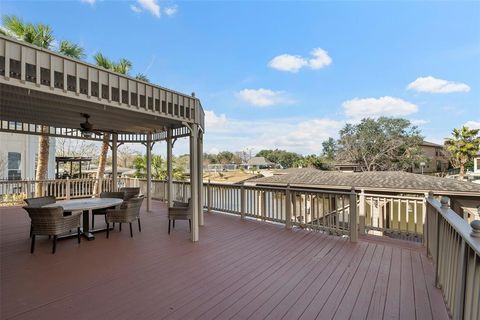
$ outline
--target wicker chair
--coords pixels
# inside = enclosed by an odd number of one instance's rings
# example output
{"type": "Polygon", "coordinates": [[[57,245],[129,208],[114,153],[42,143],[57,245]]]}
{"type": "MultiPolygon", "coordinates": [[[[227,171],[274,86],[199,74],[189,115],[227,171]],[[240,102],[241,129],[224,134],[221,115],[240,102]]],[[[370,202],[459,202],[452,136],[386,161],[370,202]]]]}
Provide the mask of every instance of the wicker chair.
{"type": "Polygon", "coordinates": [[[72,215],[66,216],[63,215],[63,208],[61,207],[35,208],[37,207],[23,207],[27,211],[32,222],[32,229],[31,252],[33,254],[35,247],[35,239],[36,235],[44,235],[53,236],[53,245],[52,254],[54,254],[56,250],[56,244],[58,235],[68,232],[77,227],[77,235],[78,243],[80,243],[80,237],[81,233],[80,228],[80,220],[81,212],[72,213],[72,215]]]}
{"type": "MultiPolygon", "coordinates": [[[[100,194],[100,198],[113,198],[124,199],[124,192],[101,192],[100,194]]],[[[116,207],[112,207],[108,208],[96,209],[92,210],[92,229],[94,228],[95,218],[96,215],[101,215],[105,216],[107,211],[107,209],[113,209],[116,207]]],[[[105,217],[105,221],[106,223],[106,219],[105,217]]]]}
{"type": "Polygon", "coordinates": [[[171,221],[174,229],[175,227],[175,220],[187,220],[189,221],[189,225],[190,231],[191,232],[192,207],[191,200],[192,199],[189,199],[187,203],[183,202],[174,201],[173,203],[173,207],[169,207],[168,212],[168,234],[171,234],[170,233],[171,221]]]}
{"type": "Polygon", "coordinates": [[[109,223],[119,223],[121,232],[121,223],[129,223],[131,237],[133,237],[132,222],[138,221],[139,229],[141,233],[140,216],[140,208],[145,197],[141,196],[132,198],[125,203],[120,209],[108,209],[106,214],[107,230],[107,238],[109,238],[109,223]]]}
{"type": "MultiPolygon", "coordinates": [[[[28,207],[35,208],[39,208],[45,205],[54,203],[56,202],[56,198],[52,196],[44,196],[46,197],[29,198],[24,200],[27,204],[28,207]]],[[[30,237],[32,237],[32,224],[31,222],[30,231],[30,237]]]]}
{"type": "Polygon", "coordinates": [[[138,197],[140,192],[140,188],[138,187],[121,187],[119,191],[124,193],[124,198],[122,199],[126,201],[134,197],[138,197]]]}

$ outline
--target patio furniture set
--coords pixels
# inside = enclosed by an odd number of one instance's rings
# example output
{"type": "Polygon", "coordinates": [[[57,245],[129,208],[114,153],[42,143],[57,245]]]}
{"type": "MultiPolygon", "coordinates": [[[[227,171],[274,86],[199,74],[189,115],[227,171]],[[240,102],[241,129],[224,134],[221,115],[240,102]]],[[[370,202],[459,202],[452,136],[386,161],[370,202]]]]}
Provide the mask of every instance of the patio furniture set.
{"type": "MultiPolygon", "coordinates": [[[[80,199],[57,201],[54,196],[49,196],[25,199],[27,206],[23,207],[28,213],[31,220],[30,230],[31,246],[30,252],[34,254],[36,235],[45,235],[53,239],[52,253],[55,254],[57,239],[75,236],[80,244],[82,234],[89,240],[94,240],[94,232],[105,231],[108,239],[110,231],[115,228],[115,224],[119,223],[119,231],[122,231],[122,223],[129,223],[130,236],[133,237],[132,222],[137,221],[139,233],[141,232],[140,209],[144,199],[144,195],[139,195],[141,188],[126,187],[117,192],[102,192],[99,198],[80,199]],[[106,228],[95,228],[95,216],[104,216],[106,228]],[[83,222],[81,225],[81,216],[83,216],[83,222]],[[90,226],[90,212],[91,214],[91,229],[90,226]],[[71,232],[76,229],[76,233],[71,232]]],[[[170,234],[172,221],[175,229],[175,220],[188,220],[191,233],[192,206],[189,198],[188,202],[173,201],[173,206],[168,209],[168,234],[170,234]]]]}
{"type": "Polygon", "coordinates": [[[89,241],[94,239],[93,232],[103,231],[107,230],[107,239],[110,228],[110,223],[115,228],[115,223],[119,223],[119,230],[121,231],[122,223],[129,223],[130,227],[130,236],[133,237],[132,222],[138,221],[139,231],[141,231],[140,218],[140,208],[145,196],[139,196],[140,188],[121,188],[119,192],[102,192],[99,198],[65,200],[56,202],[55,198],[50,196],[26,199],[27,206],[23,207],[27,212],[31,220],[30,232],[31,242],[31,254],[35,249],[35,244],[36,236],[45,235],[50,238],[53,237],[53,244],[52,253],[56,252],[56,242],[60,238],[76,236],[79,244],[81,240],[81,235],[85,236],[89,241]],[[108,228],[94,229],[94,218],[99,215],[103,215],[108,228]],[[90,211],[92,214],[92,228],[90,228],[90,211]],[[76,230],[76,234],[71,234],[72,230],[76,230]],[[83,216],[83,224],[81,224],[81,216],[83,216]]]}

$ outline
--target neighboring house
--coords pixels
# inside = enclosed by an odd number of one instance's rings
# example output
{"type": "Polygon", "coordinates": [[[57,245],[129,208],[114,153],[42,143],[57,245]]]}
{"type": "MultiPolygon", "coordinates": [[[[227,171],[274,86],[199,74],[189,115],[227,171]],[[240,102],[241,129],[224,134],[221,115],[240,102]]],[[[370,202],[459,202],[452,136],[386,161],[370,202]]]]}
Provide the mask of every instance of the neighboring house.
{"type": "MultiPolygon", "coordinates": [[[[22,134],[0,132],[0,165],[0,179],[16,180],[27,179],[35,179],[35,170],[36,158],[38,150],[38,136],[22,134]]],[[[50,147],[48,167],[48,179],[55,179],[55,139],[50,137],[50,147]]]]}
{"type": "Polygon", "coordinates": [[[479,151],[473,161],[474,161],[474,173],[476,173],[480,174],[480,151],[479,151]]]}
{"type": "Polygon", "coordinates": [[[426,160],[424,164],[422,172],[422,165],[415,165],[412,169],[412,173],[427,173],[446,172],[449,168],[450,163],[449,158],[447,153],[442,145],[426,141],[425,141],[420,145],[424,155],[427,157],[427,162],[426,160]]]}
{"type": "Polygon", "coordinates": [[[267,160],[263,157],[254,157],[247,161],[247,168],[250,169],[267,169],[278,168],[281,166],[277,164],[267,160]]]}

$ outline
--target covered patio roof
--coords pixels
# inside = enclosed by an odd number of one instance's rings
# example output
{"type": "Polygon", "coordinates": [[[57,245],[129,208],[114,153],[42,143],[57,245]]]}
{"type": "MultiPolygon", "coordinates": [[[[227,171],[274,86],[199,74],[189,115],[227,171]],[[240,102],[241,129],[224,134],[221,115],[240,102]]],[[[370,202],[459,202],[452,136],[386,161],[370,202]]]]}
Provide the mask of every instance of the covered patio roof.
{"type": "Polygon", "coordinates": [[[203,223],[200,211],[202,184],[202,166],[204,119],[204,112],[199,99],[193,94],[185,94],[124,75],[78,60],[4,36],[0,34],[0,131],[9,132],[95,140],[102,140],[108,132],[112,151],[113,188],[116,189],[117,146],[124,142],[138,142],[146,145],[147,163],[147,210],[151,207],[151,152],[154,141],[166,140],[167,144],[168,179],[172,182],[172,150],[174,141],[181,137],[190,137],[190,165],[193,209],[194,213],[192,235],[194,241],[198,240],[198,218],[203,223]],[[92,128],[87,130],[80,125],[88,120],[92,128]]]}

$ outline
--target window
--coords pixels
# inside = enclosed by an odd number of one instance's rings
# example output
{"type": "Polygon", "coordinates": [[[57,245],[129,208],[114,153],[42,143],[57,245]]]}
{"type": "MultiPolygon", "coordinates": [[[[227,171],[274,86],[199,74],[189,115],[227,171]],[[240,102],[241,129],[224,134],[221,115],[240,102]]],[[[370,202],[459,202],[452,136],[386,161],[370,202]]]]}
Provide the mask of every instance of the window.
{"type": "Polygon", "coordinates": [[[8,180],[20,180],[21,178],[21,172],[20,168],[21,160],[21,153],[15,152],[8,152],[8,180]]]}

